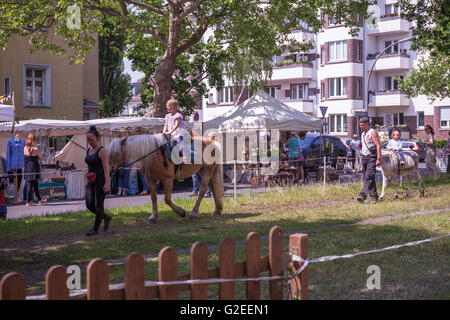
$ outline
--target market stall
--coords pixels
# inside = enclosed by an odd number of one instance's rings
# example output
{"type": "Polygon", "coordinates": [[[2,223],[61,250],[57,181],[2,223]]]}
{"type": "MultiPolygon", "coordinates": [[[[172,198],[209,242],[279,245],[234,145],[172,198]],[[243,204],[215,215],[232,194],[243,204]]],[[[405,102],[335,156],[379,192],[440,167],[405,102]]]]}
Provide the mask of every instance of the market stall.
{"type": "MultiPolygon", "coordinates": [[[[83,121],[40,119],[17,121],[14,130],[22,139],[26,139],[27,135],[31,133],[35,135],[38,147],[43,155],[43,159],[41,163],[41,188],[53,187],[57,185],[43,185],[47,183],[64,184],[67,199],[82,199],[85,194],[85,174],[87,166],[84,161],[87,148],[86,133],[93,124],[102,136],[101,144],[107,148],[112,139],[121,136],[162,132],[165,120],[161,118],[127,117],[112,118],[83,121]],[[65,137],[68,142],[61,150],[55,150],[49,140],[55,137],[65,137]]],[[[12,122],[0,123],[0,155],[6,156],[6,145],[8,140],[12,138],[13,134],[12,122]]],[[[20,195],[23,191],[23,183],[17,188],[20,195]]],[[[57,196],[61,196],[61,189],[57,196]]]]}

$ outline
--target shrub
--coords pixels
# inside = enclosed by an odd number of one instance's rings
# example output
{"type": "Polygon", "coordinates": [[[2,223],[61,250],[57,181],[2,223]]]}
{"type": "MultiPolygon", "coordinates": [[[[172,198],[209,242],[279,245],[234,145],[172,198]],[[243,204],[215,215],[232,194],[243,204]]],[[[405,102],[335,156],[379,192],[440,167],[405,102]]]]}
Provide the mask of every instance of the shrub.
{"type": "Polygon", "coordinates": [[[447,149],[447,140],[445,139],[435,139],[435,147],[438,149],[447,149]]]}

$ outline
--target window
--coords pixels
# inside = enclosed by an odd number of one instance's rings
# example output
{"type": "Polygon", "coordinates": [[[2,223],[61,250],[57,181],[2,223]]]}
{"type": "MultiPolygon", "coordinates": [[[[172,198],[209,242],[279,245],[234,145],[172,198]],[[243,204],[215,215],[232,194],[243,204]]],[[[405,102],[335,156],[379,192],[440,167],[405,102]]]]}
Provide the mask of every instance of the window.
{"type": "Polygon", "coordinates": [[[233,103],[233,87],[224,87],[219,93],[219,103],[222,104],[229,104],[233,103]]]}
{"type": "Polygon", "coordinates": [[[347,79],[345,78],[332,78],[330,79],[329,80],[329,97],[342,97],[347,95],[347,79]]]}
{"type": "Polygon", "coordinates": [[[421,112],[417,112],[417,126],[420,127],[424,127],[424,113],[423,111],[421,112]]]}
{"type": "Polygon", "coordinates": [[[321,91],[320,89],[321,93],[321,98],[324,99],[325,97],[325,84],[323,83],[321,83],[321,91]]]}
{"type": "Polygon", "coordinates": [[[385,41],[385,48],[388,48],[386,47],[391,46],[390,48],[385,51],[385,54],[389,54],[398,53],[399,51],[399,44],[396,39],[391,41],[385,41]],[[392,46],[390,45],[395,44],[392,46]]]}
{"type": "Polygon", "coordinates": [[[329,61],[347,60],[347,42],[345,39],[344,41],[340,41],[332,42],[329,43],[329,61]]]}
{"type": "Polygon", "coordinates": [[[330,132],[331,133],[342,133],[347,132],[347,115],[345,114],[333,114],[329,116],[330,132]]]}
{"type": "Polygon", "coordinates": [[[403,125],[404,123],[404,115],[401,111],[400,113],[393,113],[394,126],[403,125]]]}
{"type": "Polygon", "coordinates": [[[4,95],[6,95],[10,93],[11,93],[11,88],[10,79],[9,77],[5,77],[4,80],[4,95]]]}
{"type": "Polygon", "coordinates": [[[356,97],[360,98],[361,96],[361,81],[360,79],[356,79],[356,97]]]}
{"type": "Polygon", "coordinates": [[[43,69],[38,69],[26,68],[26,104],[34,106],[41,106],[44,104],[43,87],[44,76],[45,70],[43,69]]]}
{"type": "MultiPolygon", "coordinates": [[[[385,77],[385,89],[388,90],[398,90],[398,84],[400,83],[391,76],[388,77],[385,77]]],[[[402,79],[403,79],[403,76],[396,76],[398,77],[402,79]]]]}
{"type": "Polygon", "coordinates": [[[50,66],[44,65],[23,64],[23,100],[24,106],[33,107],[33,106],[44,107],[50,107],[51,103],[51,97],[50,66]]]}
{"type": "Polygon", "coordinates": [[[443,128],[449,128],[450,126],[450,106],[448,107],[441,107],[440,110],[440,127],[443,128]]]}
{"type": "Polygon", "coordinates": [[[399,10],[398,4],[397,3],[395,4],[391,4],[385,5],[385,15],[393,15],[398,14],[399,10]]]}
{"type": "Polygon", "coordinates": [[[297,84],[291,86],[291,100],[306,100],[308,96],[308,85],[306,84],[297,84]]]}
{"type": "Polygon", "coordinates": [[[276,96],[276,87],[266,87],[265,91],[270,95],[275,98],[276,96]]]}
{"type": "Polygon", "coordinates": [[[326,63],[325,62],[325,48],[323,47],[321,47],[320,62],[322,64],[326,63]]]}
{"type": "Polygon", "coordinates": [[[213,93],[209,93],[208,99],[208,103],[210,104],[214,104],[214,95],[213,93]]]}
{"type": "Polygon", "coordinates": [[[328,25],[332,25],[336,24],[336,19],[332,16],[328,16],[328,25]]]}
{"type": "Polygon", "coordinates": [[[361,42],[357,42],[356,45],[356,57],[357,61],[362,61],[361,50],[361,42]]]}

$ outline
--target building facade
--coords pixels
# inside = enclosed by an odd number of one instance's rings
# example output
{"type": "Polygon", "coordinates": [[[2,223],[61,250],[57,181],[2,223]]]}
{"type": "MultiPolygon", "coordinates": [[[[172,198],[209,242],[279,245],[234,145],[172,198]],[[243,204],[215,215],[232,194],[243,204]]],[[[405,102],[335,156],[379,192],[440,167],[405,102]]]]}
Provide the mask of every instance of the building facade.
{"type": "MultiPolygon", "coordinates": [[[[424,126],[428,124],[434,127],[436,138],[447,138],[450,131],[450,99],[431,101],[424,96],[409,98],[399,90],[394,77],[406,77],[418,62],[420,55],[410,49],[410,42],[406,40],[394,45],[398,41],[408,39],[411,35],[409,22],[401,17],[401,8],[392,0],[378,0],[379,16],[376,25],[361,20],[360,31],[355,38],[348,33],[349,29],[323,14],[322,18],[325,26],[316,34],[310,32],[307,27],[301,31],[293,31],[292,36],[300,40],[314,39],[314,49],[307,52],[293,53],[285,52],[281,57],[274,57],[272,79],[268,82],[266,90],[273,96],[290,106],[305,113],[322,117],[320,106],[327,107],[324,124],[327,133],[344,138],[350,137],[358,131],[358,118],[367,112],[373,124],[384,126],[398,126],[405,127],[411,137],[425,137],[424,126]],[[374,57],[386,49],[376,62],[374,57]]],[[[231,87],[226,87],[220,91],[210,89],[209,98],[202,102],[202,120],[207,121],[226,111],[247,98],[245,94],[237,101],[238,90],[233,91],[231,87]]]]}
{"type": "Polygon", "coordinates": [[[99,110],[98,49],[97,43],[93,50],[87,53],[84,64],[70,65],[68,58],[43,51],[30,52],[31,46],[26,38],[13,36],[9,39],[6,50],[0,52],[0,75],[2,83],[0,89],[1,95],[14,92],[15,116],[17,120],[41,118],[66,120],[84,120],[99,118],[99,110]]]}

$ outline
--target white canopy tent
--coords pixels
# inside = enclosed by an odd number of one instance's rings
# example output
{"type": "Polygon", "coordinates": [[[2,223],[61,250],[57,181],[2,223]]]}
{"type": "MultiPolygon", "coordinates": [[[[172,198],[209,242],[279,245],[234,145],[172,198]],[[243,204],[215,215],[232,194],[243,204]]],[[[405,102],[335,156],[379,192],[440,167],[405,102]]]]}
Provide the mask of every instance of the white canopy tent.
{"type": "Polygon", "coordinates": [[[12,121],[14,117],[14,106],[10,105],[0,104],[0,121],[12,121]]]}
{"type": "MultiPolygon", "coordinates": [[[[142,128],[151,129],[158,129],[164,127],[164,119],[160,118],[150,118],[138,117],[134,118],[122,117],[110,118],[90,120],[86,121],[66,120],[36,119],[16,122],[15,131],[19,133],[40,132],[44,131],[49,136],[59,136],[80,134],[84,134],[89,130],[90,126],[95,125],[99,132],[106,131],[114,132],[123,129],[129,129],[129,130],[142,128]]],[[[0,124],[0,135],[11,135],[12,129],[12,122],[0,124]]]]}
{"type": "Polygon", "coordinates": [[[203,123],[203,131],[211,129],[215,129],[219,132],[239,132],[276,129],[283,131],[321,131],[321,122],[319,118],[313,117],[292,108],[271,96],[264,91],[260,90],[247,100],[225,113],[209,121],[203,123]]]}
{"type": "MultiPolygon", "coordinates": [[[[20,134],[21,138],[26,139],[27,134],[34,133],[36,137],[45,136],[51,137],[60,136],[69,136],[73,135],[73,143],[69,143],[59,155],[60,161],[69,162],[63,154],[68,155],[75,148],[76,144],[86,147],[86,138],[76,136],[80,135],[84,136],[91,126],[94,124],[102,136],[102,140],[103,145],[107,146],[111,140],[119,134],[125,135],[130,134],[137,134],[158,132],[162,132],[164,124],[164,118],[128,117],[119,117],[117,118],[109,118],[84,121],[66,120],[36,119],[16,122],[15,127],[15,132],[20,134]]],[[[6,157],[6,147],[7,141],[13,137],[12,130],[12,122],[0,123],[0,155],[6,157]]]]}

